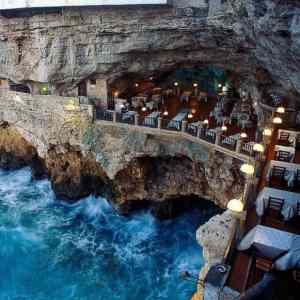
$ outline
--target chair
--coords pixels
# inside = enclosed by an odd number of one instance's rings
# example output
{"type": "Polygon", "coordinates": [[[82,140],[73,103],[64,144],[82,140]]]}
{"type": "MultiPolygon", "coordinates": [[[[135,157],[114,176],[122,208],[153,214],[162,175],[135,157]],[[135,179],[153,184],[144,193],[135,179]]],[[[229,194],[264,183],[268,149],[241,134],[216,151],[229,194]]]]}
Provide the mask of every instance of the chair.
{"type": "Polygon", "coordinates": [[[290,134],[286,132],[282,131],[280,134],[279,141],[278,140],[279,144],[286,146],[289,146],[290,144],[289,140],[290,136],[290,134]]]}
{"type": "Polygon", "coordinates": [[[286,151],[279,150],[278,152],[277,150],[277,159],[278,161],[289,162],[290,160],[290,152],[286,151]]]}
{"type": "Polygon", "coordinates": [[[274,166],[272,169],[272,174],[270,180],[270,186],[273,187],[282,187],[286,185],[284,177],[285,176],[286,168],[277,166],[274,166]]]}
{"type": "Polygon", "coordinates": [[[296,270],[294,270],[293,273],[293,278],[296,282],[300,284],[300,270],[298,269],[296,270]]]}
{"type": "Polygon", "coordinates": [[[284,199],[282,199],[274,197],[269,197],[268,204],[266,211],[264,215],[264,224],[269,224],[274,226],[275,227],[282,225],[283,225],[284,222],[282,217],[281,212],[284,203],[284,199]]]}
{"type": "Polygon", "coordinates": [[[296,174],[294,183],[293,190],[295,192],[300,192],[300,169],[298,169],[296,174]]]}
{"type": "Polygon", "coordinates": [[[258,257],[257,259],[256,257],[255,268],[264,272],[270,272],[272,270],[273,266],[273,262],[265,258],[258,257]]]}

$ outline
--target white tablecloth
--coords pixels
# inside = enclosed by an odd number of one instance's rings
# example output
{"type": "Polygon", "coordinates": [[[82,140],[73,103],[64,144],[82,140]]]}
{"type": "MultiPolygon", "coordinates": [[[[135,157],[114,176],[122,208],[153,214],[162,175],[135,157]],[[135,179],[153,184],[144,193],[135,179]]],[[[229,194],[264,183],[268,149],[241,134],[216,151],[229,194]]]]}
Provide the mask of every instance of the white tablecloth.
{"type": "Polygon", "coordinates": [[[300,170],[300,165],[298,164],[291,163],[271,160],[268,165],[268,169],[266,177],[267,181],[269,181],[271,177],[273,168],[274,166],[283,167],[286,169],[284,177],[287,182],[289,187],[293,187],[297,173],[298,170],[300,170]]]}
{"type": "Polygon", "coordinates": [[[284,204],[281,213],[283,216],[285,220],[289,220],[294,217],[297,209],[297,204],[300,203],[300,194],[286,191],[273,188],[265,187],[259,194],[256,200],[256,209],[257,215],[262,216],[264,215],[265,208],[269,207],[268,206],[269,197],[273,197],[277,198],[284,199],[284,204]]]}
{"type": "Polygon", "coordinates": [[[298,137],[300,133],[298,131],[294,131],[279,129],[278,132],[278,139],[279,139],[282,132],[288,133],[289,135],[289,141],[293,144],[294,148],[296,145],[297,135],[298,137]]]}
{"type": "Polygon", "coordinates": [[[178,122],[182,122],[187,116],[187,112],[181,112],[179,113],[169,122],[168,127],[171,128],[177,128],[179,131],[180,127],[180,123],[178,122]]]}
{"type": "Polygon", "coordinates": [[[295,149],[294,147],[290,147],[286,146],[276,145],[275,148],[275,152],[282,151],[289,152],[290,154],[290,162],[293,162],[295,157],[295,149]]]}
{"type": "Polygon", "coordinates": [[[300,268],[300,236],[298,235],[293,237],[292,244],[290,249],[289,252],[280,258],[275,262],[275,268],[278,270],[285,271],[291,269],[295,269],[300,268]]]}
{"type": "Polygon", "coordinates": [[[292,242],[295,235],[290,233],[273,228],[261,225],[257,225],[251,230],[247,233],[238,246],[238,250],[243,251],[248,249],[252,246],[256,248],[261,254],[271,259],[276,259],[280,255],[290,250],[292,246],[292,242]]]}

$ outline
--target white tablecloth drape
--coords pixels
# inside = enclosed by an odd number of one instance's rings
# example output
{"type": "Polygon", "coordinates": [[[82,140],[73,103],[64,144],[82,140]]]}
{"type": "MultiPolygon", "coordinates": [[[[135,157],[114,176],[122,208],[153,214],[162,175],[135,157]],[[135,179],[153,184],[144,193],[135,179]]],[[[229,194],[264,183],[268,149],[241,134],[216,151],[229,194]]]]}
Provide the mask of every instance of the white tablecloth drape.
{"type": "Polygon", "coordinates": [[[278,132],[278,140],[280,137],[282,132],[290,134],[289,135],[289,140],[294,147],[296,146],[296,142],[297,138],[298,137],[300,133],[296,131],[285,130],[283,129],[279,129],[278,132]]]}
{"type": "Polygon", "coordinates": [[[182,112],[178,113],[170,122],[169,121],[168,128],[177,128],[179,131],[180,127],[180,122],[182,122],[187,116],[187,112],[182,112]]]}
{"type": "Polygon", "coordinates": [[[277,198],[284,199],[284,204],[281,213],[285,220],[289,220],[293,218],[294,217],[297,210],[297,204],[300,203],[300,194],[286,191],[268,187],[265,187],[259,194],[256,200],[256,209],[257,215],[262,216],[264,215],[265,210],[268,206],[269,197],[273,197],[277,198]]]}
{"type": "Polygon", "coordinates": [[[273,228],[261,225],[257,225],[251,230],[247,233],[238,246],[238,251],[243,251],[248,249],[253,246],[260,254],[265,256],[271,259],[276,259],[277,257],[290,250],[292,246],[292,242],[295,235],[290,233],[273,228]]]}
{"type": "Polygon", "coordinates": [[[292,242],[291,248],[290,248],[289,252],[280,258],[275,262],[275,267],[277,270],[284,271],[291,269],[295,269],[300,268],[300,236],[294,236],[292,242]]]}
{"type": "Polygon", "coordinates": [[[278,145],[276,145],[275,148],[275,152],[282,151],[289,152],[290,154],[289,161],[292,162],[294,161],[295,155],[295,149],[294,147],[290,147],[278,145]]]}
{"type": "Polygon", "coordinates": [[[274,166],[281,167],[285,168],[285,172],[284,177],[287,182],[289,187],[293,187],[294,185],[297,174],[297,171],[300,170],[300,165],[298,164],[291,163],[287,162],[283,162],[279,161],[271,160],[268,165],[268,170],[266,176],[268,183],[271,178],[272,173],[274,166]]]}

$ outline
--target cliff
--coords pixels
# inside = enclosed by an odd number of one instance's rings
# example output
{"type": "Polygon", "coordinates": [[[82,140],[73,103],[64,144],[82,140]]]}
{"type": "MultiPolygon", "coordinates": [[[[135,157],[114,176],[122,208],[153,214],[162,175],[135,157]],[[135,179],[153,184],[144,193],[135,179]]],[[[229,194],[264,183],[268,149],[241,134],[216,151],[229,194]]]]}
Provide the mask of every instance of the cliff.
{"type": "Polygon", "coordinates": [[[235,73],[235,84],[251,91],[254,86],[262,93],[275,93],[292,98],[298,98],[300,89],[300,37],[299,33],[300,7],[299,1],[254,0],[222,0],[196,1],[190,0],[180,1],[174,0],[172,6],[160,7],[116,7],[54,10],[42,14],[34,12],[25,16],[11,17],[0,16],[0,77],[9,78],[17,82],[49,82],[54,93],[73,94],[78,83],[92,75],[107,79],[110,84],[121,85],[129,73],[136,79],[148,78],[153,75],[158,76],[182,66],[203,67],[210,65],[222,67],[235,73]]]}
{"type": "Polygon", "coordinates": [[[0,103],[1,119],[4,125],[0,129],[0,159],[9,167],[21,167],[27,164],[32,165],[33,169],[49,176],[54,190],[59,197],[72,201],[79,199],[92,193],[103,195],[115,202],[124,211],[146,203],[154,203],[163,207],[163,203],[172,200],[184,206],[184,200],[193,197],[212,200],[221,207],[225,207],[228,201],[233,198],[241,195],[244,184],[244,179],[239,170],[241,162],[238,158],[219,152],[211,145],[192,141],[177,133],[102,121],[92,122],[85,106],[80,105],[73,99],[50,96],[32,96],[25,94],[8,92],[0,95],[0,103]]]}

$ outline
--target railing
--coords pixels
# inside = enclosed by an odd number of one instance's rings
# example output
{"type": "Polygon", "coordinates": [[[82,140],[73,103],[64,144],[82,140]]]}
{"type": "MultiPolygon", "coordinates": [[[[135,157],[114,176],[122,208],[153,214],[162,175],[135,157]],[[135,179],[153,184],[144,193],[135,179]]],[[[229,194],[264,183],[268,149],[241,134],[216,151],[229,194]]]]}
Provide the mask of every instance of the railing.
{"type": "Polygon", "coordinates": [[[208,129],[202,129],[200,134],[200,138],[201,138],[206,141],[210,143],[215,144],[216,140],[216,134],[215,132],[208,129]]]}
{"type": "Polygon", "coordinates": [[[244,143],[243,144],[241,149],[241,153],[246,155],[253,156],[253,144],[250,144],[246,142],[244,143]]]}
{"type": "Polygon", "coordinates": [[[117,122],[121,123],[130,124],[134,125],[135,123],[135,115],[126,113],[121,113],[117,112],[116,116],[117,122]]]}
{"type": "Polygon", "coordinates": [[[109,121],[113,121],[113,111],[98,109],[96,109],[96,119],[101,120],[109,121]]]}
{"type": "Polygon", "coordinates": [[[227,137],[214,130],[197,126],[198,125],[188,124],[183,125],[184,122],[152,117],[144,117],[136,115],[132,113],[122,113],[110,110],[106,110],[96,109],[96,119],[101,120],[143,127],[149,127],[147,128],[162,130],[175,132],[192,137],[194,141],[199,140],[205,141],[218,147],[218,150],[243,160],[248,159],[253,156],[253,145],[245,143],[240,147],[237,140],[231,137],[227,137]]]}
{"type": "Polygon", "coordinates": [[[230,150],[235,151],[236,147],[237,141],[235,138],[226,136],[224,135],[222,135],[221,138],[221,146],[222,146],[230,150]]]}
{"type": "Polygon", "coordinates": [[[186,132],[190,134],[190,135],[197,136],[199,127],[195,125],[191,124],[190,123],[187,127],[186,132]]]}
{"type": "Polygon", "coordinates": [[[141,118],[139,121],[139,125],[142,126],[152,128],[157,128],[158,126],[158,119],[153,117],[148,117],[146,116],[145,118],[141,118]]]}
{"type": "Polygon", "coordinates": [[[182,122],[180,121],[170,120],[166,119],[162,119],[162,129],[164,129],[174,131],[181,131],[182,129],[182,122]]]}

